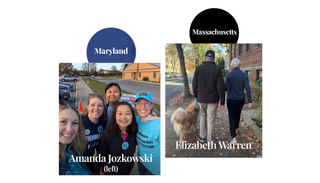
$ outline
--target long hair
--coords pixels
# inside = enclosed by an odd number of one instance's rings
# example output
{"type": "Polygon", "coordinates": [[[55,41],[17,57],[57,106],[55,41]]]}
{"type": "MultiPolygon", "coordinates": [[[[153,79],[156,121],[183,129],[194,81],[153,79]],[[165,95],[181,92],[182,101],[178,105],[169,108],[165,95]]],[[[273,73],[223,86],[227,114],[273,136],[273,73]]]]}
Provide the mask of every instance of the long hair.
{"type": "MultiPolygon", "coordinates": [[[[102,96],[98,95],[90,95],[88,99],[87,105],[91,104],[90,103],[90,100],[94,98],[97,98],[101,100],[103,104],[103,111],[104,109],[104,100],[102,96]]],[[[89,112],[87,107],[83,112],[81,116],[86,117],[88,117],[88,114],[89,112]]],[[[102,114],[99,119],[99,120],[102,119],[106,119],[106,116],[104,112],[102,112],[102,114]]]]}
{"type": "Polygon", "coordinates": [[[67,152],[71,154],[73,154],[73,150],[75,151],[76,155],[82,155],[83,153],[86,149],[87,145],[87,141],[86,136],[84,131],[85,131],[80,115],[80,114],[76,108],[71,104],[69,103],[65,103],[67,104],[59,104],[59,113],[64,110],[69,109],[70,109],[76,112],[78,118],[79,126],[78,132],[77,134],[71,143],[67,146],[66,144],[61,144],[59,141],[59,161],[60,161],[64,162],[66,157],[65,152],[64,153],[66,146],[68,147],[67,152]]]}
{"type": "Polygon", "coordinates": [[[154,106],[153,104],[153,108],[152,108],[150,113],[152,116],[156,116],[160,117],[160,112],[158,111],[157,110],[154,106]]]}
{"type": "Polygon", "coordinates": [[[108,131],[112,136],[117,134],[119,127],[116,120],[116,116],[117,110],[119,106],[125,105],[129,107],[132,114],[132,122],[129,126],[128,124],[126,131],[131,134],[136,134],[137,129],[137,125],[135,115],[134,110],[132,106],[132,105],[127,102],[119,102],[115,107],[110,123],[106,126],[106,130],[108,130],[108,131]]]}

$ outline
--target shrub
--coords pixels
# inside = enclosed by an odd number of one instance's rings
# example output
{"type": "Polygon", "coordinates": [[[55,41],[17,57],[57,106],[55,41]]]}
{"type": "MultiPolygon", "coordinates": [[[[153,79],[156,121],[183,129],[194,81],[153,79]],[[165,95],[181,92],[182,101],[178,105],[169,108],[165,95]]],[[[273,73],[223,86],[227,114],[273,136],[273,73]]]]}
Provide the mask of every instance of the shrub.
{"type": "Polygon", "coordinates": [[[253,103],[262,104],[262,84],[258,82],[260,81],[252,81],[254,80],[250,81],[249,86],[250,84],[251,93],[252,101],[253,103]]]}
{"type": "Polygon", "coordinates": [[[258,104],[258,108],[255,113],[255,115],[252,119],[256,122],[259,127],[262,128],[262,83],[259,83],[259,81],[250,81],[250,85],[252,100],[252,102],[258,104]]]}
{"type": "Polygon", "coordinates": [[[143,81],[149,81],[149,78],[145,76],[144,78],[143,76],[143,81]]]}

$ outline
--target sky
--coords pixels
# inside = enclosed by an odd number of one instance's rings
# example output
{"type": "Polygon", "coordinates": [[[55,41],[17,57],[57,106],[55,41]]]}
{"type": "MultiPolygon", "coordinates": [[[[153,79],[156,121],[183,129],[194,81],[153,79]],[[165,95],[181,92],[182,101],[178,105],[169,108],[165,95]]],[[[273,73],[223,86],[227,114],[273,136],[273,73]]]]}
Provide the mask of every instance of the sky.
{"type": "MultiPolygon", "coordinates": [[[[116,66],[117,70],[120,70],[121,66],[124,63],[96,63],[97,67],[97,70],[103,69],[104,70],[111,70],[112,65],[113,66],[116,66]]],[[[82,70],[82,67],[83,63],[72,63],[75,69],[76,68],[78,70],[82,70]]]]}

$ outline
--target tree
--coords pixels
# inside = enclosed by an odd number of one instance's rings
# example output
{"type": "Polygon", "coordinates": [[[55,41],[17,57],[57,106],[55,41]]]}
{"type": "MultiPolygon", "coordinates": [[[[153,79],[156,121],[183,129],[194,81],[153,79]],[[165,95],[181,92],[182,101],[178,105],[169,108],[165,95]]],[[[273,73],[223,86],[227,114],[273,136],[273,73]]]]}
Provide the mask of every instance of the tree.
{"type": "Polygon", "coordinates": [[[114,64],[111,68],[111,70],[114,76],[117,72],[117,68],[114,64]]]}
{"type": "Polygon", "coordinates": [[[198,44],[186,44],[182,45],[184,46],[186,58],[193,61],[193,64],[189,63],[187,64],[191,64],[192,70],[193,70],[204,61],[205,54],[207,50],[212,50],[216,52],[216,50],[213,44],[200,44],[196,43],[198,44]]]}
{"type": "Polygon", "coordinates": [[[87,71],[87,75],[90,76],[90,74],[96,75],[97,68],[96,63],[84,63],[82,64],[82,68],[86,73],[87,71]]]}
{"type": "Polygon", "coordinates": [[[97,69],[96,63],[89,63],[90,72],[91,73],[89,74],[96,75],[97,69]]]}
{"type": "Polygon", "coordinates": [[[124,64],[122,64],[120,70],[121,71],[122,71],[130,64],[126,63],[124,64]]]}
{"type": "Polygon", "coordinates": [[[99,75],[104,75],[103,71],[105,70],[101,69],[103,68],[99,69],[99,75]]]}
{"type": "Polygon", "coordinates": [[[177,49],[180,62],[181,69],[183,78],[184,88],[184,96],[182,97],[186,98],[190,98],[193,96],[190,93],[190,89],[189,87],[188,80],[186,72],[184,57],[183,53],[183,49],[181,44],[175,44],[177,49]]]}
{"type": "Polygon", "coordinates": [[[171,62],[172,68],[173,73],[177,73],[179,67],[180,67],[179,63],[179,59],[177,57],[177,50],[174,44],[168,44],[166,47],[166,52],[169,57],[168,60],[169,58],[169,62],[171,62]]]}
{"type": "Polygon", "coordinates": [[[59,75],[60,75],[73,72],[73,67],[72,63],[59,63],[59,75]]]}
{"type": "Polygon", "coordinates": [[[82,66],[83,71],[88,72],[86,73],[89,77],[89,70],[90,68],[89,63],[83,63],[82,66]]]}

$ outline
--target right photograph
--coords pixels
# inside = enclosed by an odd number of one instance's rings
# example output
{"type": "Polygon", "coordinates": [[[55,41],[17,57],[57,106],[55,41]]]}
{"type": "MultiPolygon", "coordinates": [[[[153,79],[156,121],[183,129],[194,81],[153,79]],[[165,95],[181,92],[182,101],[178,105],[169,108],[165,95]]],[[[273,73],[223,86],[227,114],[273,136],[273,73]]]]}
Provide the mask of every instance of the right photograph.
{"type": "Polygon", "coordinates": [[[173,44],[167,43],[165,47],[165,97],[166,101],[165,130],[165,158],[212,157],[245,157],[262,158],[262,136],[263,122],[262,117],[263,89],[262,75],[263,71],[262,62],[262,53],[263,45],[259,43],[250,43],[184,44],[179,43],[173,44]]]}

